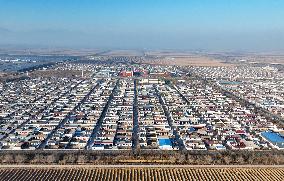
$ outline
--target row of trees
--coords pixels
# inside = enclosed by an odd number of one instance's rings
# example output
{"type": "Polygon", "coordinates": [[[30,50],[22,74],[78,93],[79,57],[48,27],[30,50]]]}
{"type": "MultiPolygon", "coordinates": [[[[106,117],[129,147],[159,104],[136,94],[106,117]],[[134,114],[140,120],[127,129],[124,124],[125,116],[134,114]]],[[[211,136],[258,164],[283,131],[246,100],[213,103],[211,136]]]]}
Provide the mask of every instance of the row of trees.
{"type": "Polygon", "coordinates": [[[226,164],[263,164],[268,165],[275,164],[277,165],[284,164],[284,151],[235,151],[213,152],[195,152],[185,151],[181,152],[171,151],[146,151],[134,154],[130,151],[107,152],[85,151],[58,152],[56,151],[27,151],[23,152],[19,151],[17,152],[0,152],[0,163],[3,164],[104,164],[133,163],[141,163],[177,164],[226,164]]]}

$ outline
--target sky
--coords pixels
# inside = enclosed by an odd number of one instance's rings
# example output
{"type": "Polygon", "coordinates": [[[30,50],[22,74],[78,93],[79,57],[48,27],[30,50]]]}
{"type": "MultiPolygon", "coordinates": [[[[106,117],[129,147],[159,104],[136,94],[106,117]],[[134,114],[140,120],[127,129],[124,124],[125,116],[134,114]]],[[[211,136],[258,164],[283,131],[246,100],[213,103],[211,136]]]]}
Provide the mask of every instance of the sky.
{"type": "Polygon", "coordinates": [[[56,47],[77,48],[125,49],[170,49],[224,51],[284,51],[284,0],[0,0],[0,45],[26,45],[56,47]]]}

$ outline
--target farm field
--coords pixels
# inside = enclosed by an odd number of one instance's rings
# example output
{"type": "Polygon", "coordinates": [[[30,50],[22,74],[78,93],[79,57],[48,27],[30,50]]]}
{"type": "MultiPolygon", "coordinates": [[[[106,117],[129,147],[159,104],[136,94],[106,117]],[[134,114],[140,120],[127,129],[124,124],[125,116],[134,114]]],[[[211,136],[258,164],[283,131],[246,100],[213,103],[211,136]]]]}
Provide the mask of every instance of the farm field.
{"type": "Polygon", "coordinates": [[[147,180],[271,180],[282,180],[284,173],[284,168],[245,168],[203,168],[199,167],[195,168],[167,168],[135,167],[128,167],[124,168],[120,167],[115,168],[115,167],[110,168],[102,167],[84,167],[80,166],[68,167],[40,167],[39,168],[27,167],[22,168],[18,167],[0,168],[0,180],[72,180],[118,180],[116,181],[125,180],[131,181],[140,180],[142,181],[147,180]]]}
{"type": "Polygon", "coordinates": [[[167,57],[163,60],[162,64],[166,65],[170,65],[187,66],[214,66],[232,66],[231,64],[227,64],[223,63],[219,60],[203,56],[169,56],[171,57],[167,57]]]}
{"type": "Polygon", "coordinates": [[[224,63],[223,64],[222,60],[204,55],[187,52],[167,51],[150,51],[145,53],[150,56],[154,56],[163,57],[155,61],[156,64],[165,65],[169,65],[188,66],[205,66],[209,67],[213,66],[233,66],[232,64],[224,63]]]}

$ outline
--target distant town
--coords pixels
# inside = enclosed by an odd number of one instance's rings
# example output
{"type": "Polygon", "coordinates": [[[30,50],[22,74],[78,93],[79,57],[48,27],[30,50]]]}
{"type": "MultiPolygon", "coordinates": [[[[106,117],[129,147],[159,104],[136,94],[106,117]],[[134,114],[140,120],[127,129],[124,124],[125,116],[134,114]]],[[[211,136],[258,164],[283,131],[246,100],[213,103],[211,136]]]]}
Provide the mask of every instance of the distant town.
{"type": "Polygon", "coordinates": [[[0,78],[0,150],[132,150],[136,151],[143,150],[213,150],[217,151],[232,150],[284,150],[284,74],[279,65],[248,63],[240,59],[241,64],[221,62],[215,65],[191,65],[179,66],[164,63],[176,59],[157,56],[97,56],[93,55],[78,59],[67,57],[61,57],[62,61],[42,61],[17,58],[13,59],[1,58],[0,62],[5,65],[19,63],[25,64],[22,69],[14,70],[2,70],[0,78]]]}

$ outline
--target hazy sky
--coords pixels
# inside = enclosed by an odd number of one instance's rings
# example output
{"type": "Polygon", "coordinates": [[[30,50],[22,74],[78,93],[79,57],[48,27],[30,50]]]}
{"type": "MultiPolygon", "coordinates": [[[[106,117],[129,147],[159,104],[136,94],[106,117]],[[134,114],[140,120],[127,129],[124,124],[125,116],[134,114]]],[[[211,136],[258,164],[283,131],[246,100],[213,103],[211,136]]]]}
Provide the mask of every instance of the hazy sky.
{"type": "Polygon", "coordinates": [[[284,0],[0,0],[0,44],[8,44],[47,45],[52,47],[99,48],[112,48],[133,49],[137,48],[162,49],[194,49],[217,50],[239,50],[258,51],[284,50],[284,0]]]}

